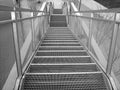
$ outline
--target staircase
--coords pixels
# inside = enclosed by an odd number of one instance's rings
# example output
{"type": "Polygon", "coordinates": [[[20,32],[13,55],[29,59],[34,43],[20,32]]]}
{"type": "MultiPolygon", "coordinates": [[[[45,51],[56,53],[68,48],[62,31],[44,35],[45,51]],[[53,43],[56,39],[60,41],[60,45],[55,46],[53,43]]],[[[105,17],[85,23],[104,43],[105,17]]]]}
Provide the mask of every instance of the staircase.
{"type": "Polygon", "coordinates": [[[53,15],[51,16],[50,27],[45,36],[43,40],[42,39],[42,44],[40,45],[39,46],[34,57],[29,66],[25,74],[21,85],[21,89],[19,90],[112,90],[109,88],[109,84],[105,76],[101,70],[94,61],[93,59],[88,52],[79,42],[67,26],[66,20],[66,16],[62,15],[53,15]]]}

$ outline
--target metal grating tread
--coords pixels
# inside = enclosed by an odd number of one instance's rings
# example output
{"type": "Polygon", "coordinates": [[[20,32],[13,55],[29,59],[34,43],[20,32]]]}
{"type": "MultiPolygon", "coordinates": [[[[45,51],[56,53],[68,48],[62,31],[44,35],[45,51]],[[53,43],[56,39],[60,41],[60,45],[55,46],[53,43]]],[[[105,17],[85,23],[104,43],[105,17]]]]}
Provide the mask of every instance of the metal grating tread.
{"type": "Polygon", "coordinates": [[[72,58],[74,57],[70,58],[34,58],[32,62],[33,63],[91,63],[91,58],[87,56],[88,57],[78,57],[72,58]]]}
{"type": "Polygon", "coordinates": [[[60,44],[54,43],[56,44],[41,44],[41,46],[80,46],[80,44],[75,44],[77,43],[73,44],[68,44],[60,43],[62,44],[58,43],[60,44]]]}
{"type": "Polygon", "coordinates": [[[74,36],[47,36],[44,38],[74,38],[74,36]]]}
{"type": "Polygon", "coordinates": [[[44,40],[76,40],[76,38],[44,38],[44,40]]]}
{"type": "Polygon", "coordinates": [[[78,41],[42,41],[42,43],[78,43],[78,41]]]}
{"type": "Polygon", "coordinates": [[[52,47],[54,48],[47,47],[49,48],[45,47],[40,47],[39,50],[85,50],[81,47],[76,48],[72,47],[73,48],[65,47],[66,48],[62,47],[52,47]]]}
{"type": "Polygon", "coordinates": [[[63,39],[61,38],[66,39],[74,39],[76,37],[45,37],[45,39],[55,39],[53,38],[59,39],[63,39]]]}
{"type": "Polygon", "coordinates": [[[36,56],[88,56],[87,52],[38,52],[37,51],[36,56]]]}
{"type": "Polygon", "coordinates": [[[54,73],[67,72],[65,73],[70,72],[93,72],[98,71],[98,67],[97,69],[96,64],[89,64],[75,65],[76,64],[72,65],[67,64],[69,65],[61,65],[57,64],[59,65],[31,65],[28,70],[27,72],[30,73],[54,73]]]}
{"type": "Polygon", "coordinates": [[[96,73],[94,74],[51,74],[35,75],[26,75],[24,81],[23,87],[22,90],[107,90],[107,88],[102,75],[101,73],[96,73]]]}
{"type": "Polygon", "coordinates": [[[53,32],[55,33],[46,33],[46,36],[60,36],[58,37],[62,36],[66,36],[64,35],[68,36],[72,36],[71,32],[67,33],[57,33],[53,32]]]}
{"type": "Polygon", "coordinates": [[[42,44],[78,44],[80,42],[42,42],[42,44]]]}

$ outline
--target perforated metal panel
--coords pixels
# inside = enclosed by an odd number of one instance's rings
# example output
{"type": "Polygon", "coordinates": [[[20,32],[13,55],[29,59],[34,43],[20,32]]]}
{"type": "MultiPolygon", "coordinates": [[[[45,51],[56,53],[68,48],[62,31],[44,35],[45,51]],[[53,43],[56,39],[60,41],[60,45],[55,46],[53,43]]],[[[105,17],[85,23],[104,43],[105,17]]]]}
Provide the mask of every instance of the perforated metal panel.
{"type": "Polygon", "coordinates": [[[50,58],[37,58],[37,57],[33,59],[32,63],[91,63],[91,58],[87,56],[88,57],[73,57],[69,58],[71,57],[64,58],[66,57],[56,58],[52,58],[54,57],[50,58]]]}
{"type": "Polygon", "coordinates": [[[26,75],[24,80],[24,84],[23,85],[22,90],[108,90],[104,81],[102,74],[98,73],[94,74],[51,74],[35,75],[26,75]]]}
{"type": "Polygon", "coordinates": [[[41,46],[80,46],[80,44],[75,44],[77,43],[73,44],[66,44],[65,43],[61,44],[63,43],[59,44],[60,43],[56,44],[58,43],[52,44],[43,44],[45,43],[41,44],[41,46]]]}
{"type": "Polygon", "coordinates": [[[54,73],[67,72],[65,73],[70,72],[93,72],[98,71],[98,69],[95,64],[85,64],[81,65],[83,64],[79,65],[75,65],[77,64],[71,65],[66,64],[68,65],[61,65],[57,64],[59,65],[31,65],[28,71],[30,73],[54,73]]]}
{"type": "Polygon", "coordinates": [[[39,50],[85,50],[81,47],[40,47],[39,50]]]}
{"type": "Polygon", "coordinates": [[[36,56],[88,56],[87,52],[38,52],[37,51],[36,56]]]}

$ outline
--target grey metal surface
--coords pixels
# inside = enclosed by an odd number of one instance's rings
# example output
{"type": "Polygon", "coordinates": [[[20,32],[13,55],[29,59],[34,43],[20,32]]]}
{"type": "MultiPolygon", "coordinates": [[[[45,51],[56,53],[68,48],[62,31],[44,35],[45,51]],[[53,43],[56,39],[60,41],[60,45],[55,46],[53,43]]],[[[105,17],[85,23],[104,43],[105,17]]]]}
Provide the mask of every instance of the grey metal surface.
{"type": "Polygon", "coordinates": [[[83,47],[40,47],[39,50],[83,50],[83,47]]]}
{"type": "Polygon", "coordinates": [[[59,58],[34,58],[32,62],[33,63],[60,63],[58,64],[63,63],[91,63],[91,58],[88,56],[84,57],[73,57],[69,58],[71,57],[65,58],[66,57],[61,58],[63,57],[59,58]]]}
{"type": "Polygon", "coordinates": [[[41,44],[41,46],[80,46],[80,44],[75,44],[77,43],[73,44],[75,43],[71,44],[67,43],[69,44],[62,43],[64,44],[60,43],[61,44],[54,43],[56,44],[41,44]]]}
{"type": "Polygon", "coordinates": [[[35,75],[26,75],[25,77],[23,86],[25,86],[21,89],[24,90],[107,90],[107,88],[102,75],[101,73],[96,73],[94,74],[51,74],[35,75]]]}
{"type": "Polygon", "coordinates": [[[72,65],[68,64],[69,65],[61,65],[57,64],[59,65],[31,65],[29,69],[28,68],[28,73],[53,73],[68,72],[93,72],[98,71],[98,69],[96,65],[94,64],[87,64],[83,65],[85,64],[81,65],[75,65],[77,64],[72,65]]]}
{"type": "Polygon", "coordinates": [[[53,40],[48,40],[50,41],[46,40],[41,41],[44,43],[78,43],[78,41],[72,40],[65,40],[63,41],[64,40],[59,41],[55,40],[57,41],[53,40]]]}
{"type": "Polygon", "coordinates": [[[88,55],[87,52],[38,52],[37,51],[36,56],[87,56],[88,55]]]}

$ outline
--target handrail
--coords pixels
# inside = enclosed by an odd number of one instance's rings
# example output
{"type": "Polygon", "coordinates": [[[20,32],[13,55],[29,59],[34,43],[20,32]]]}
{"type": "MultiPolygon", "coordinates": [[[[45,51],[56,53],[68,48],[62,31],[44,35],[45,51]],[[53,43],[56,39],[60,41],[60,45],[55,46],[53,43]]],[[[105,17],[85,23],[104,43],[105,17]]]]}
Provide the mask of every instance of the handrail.
{"type": "Polygon", "coordinates": [[[69,13],[69,16],[79,17],[83,18],[96,20],[101,21],[111,22],[115,22],[116,24],[120,24],[120,21],[116,21],[107,19],[103,19],[92,17],[83,16],[75,15],[70,15],[69,13]]]}
{"type": "MultiPolygon", "coordinates": [[[[0,11],[4,11],[8,12],[6,11],[13,12],[38,12],[45,13],[45,15],[42,15],[43,16],[48,15],[49,15],[49,13],[44,11],[35,10],[22,8],[12,7],[1,5],[0,6],[0,11]]],[[[10,20],[12,19],[8,20],[4,20],[0,21],[0,24],[10,23],[13,22],[17,22],[21,21],[35,18],[40,17],[42,16],[41,15],[38,16],[35,16],[26,18],[22,18],[21,20],[21,18],[16,20],[10,20]]],[[[46,3],[46,5],[45,8],[47,5],[46,3]]]]}
{"type": "Polygon", "coordinates": [[[107,9],[95,10],[83,11],[78,11],[74,13],[120,13],[120,8],[114,8],[112,9],[107,9]]]}
{"type": "MultiPolygon", "coordinates": [[[[44,11],[35,10],[23,8],[17,8],[16,6],[16,11],[29,12],[46,12],[44,11]]],[[[14,8],[15,7],[3,6],[5,5],[0,5],[0,11],[15,11],[14,8]]]]}
{"type": "Polygon", "coordinates": [[[50,14],[45,14],[47,15],[38,16],[28,17],[30,18],[25,18],[14,20],[6,20],[0,21],[0,24],[4,24],[9,23],[18,22],[26,20],[33,19],[39,17],[46,16],[50,14]]]}

